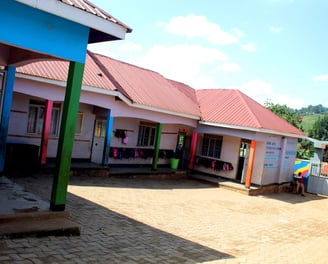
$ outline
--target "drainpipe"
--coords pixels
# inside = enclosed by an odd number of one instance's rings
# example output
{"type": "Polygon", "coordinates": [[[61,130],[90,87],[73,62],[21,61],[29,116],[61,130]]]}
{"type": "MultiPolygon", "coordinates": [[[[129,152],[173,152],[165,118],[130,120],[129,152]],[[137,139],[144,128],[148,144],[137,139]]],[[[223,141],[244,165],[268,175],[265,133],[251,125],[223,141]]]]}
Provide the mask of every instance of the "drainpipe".
{"type": "Polygon", "coordinates": [[[190,154],[188,168],[190,170],[192,170],[194,166],[194,161],[196,152],[197,144],[198,134],[197,132],[193,132],[191,141],[190,154]]]}
{"type": "Polygon", "coordinates": [[[157,124],[155,139],[155,143],[153,159],[152,164],[152,170],[156,171],[158,166],[158,162],[159,156],[160,145],[162,129],[162,124],[160,123],[157,124]]]}
{"type": "Polygon", "coordinates": [[[250,150],[248,164],[246,178],[245,184],[246,188],[250,188],[254,164],[255,153],[256,147],[256,141],[254,140],[251,141],[250,150]]]}
{"type": "Polygon", "coordinates": [[[47,152],[48,146],[48,141],[50,130],[51,122],[51,118],[53,106],[53,101],[51,100],[47,100],[45,108],[45,112],[44,119],[42,134],[41,142],[40,157],[40,161],[41,165],[45,165],[46,163],[47,152]]]}

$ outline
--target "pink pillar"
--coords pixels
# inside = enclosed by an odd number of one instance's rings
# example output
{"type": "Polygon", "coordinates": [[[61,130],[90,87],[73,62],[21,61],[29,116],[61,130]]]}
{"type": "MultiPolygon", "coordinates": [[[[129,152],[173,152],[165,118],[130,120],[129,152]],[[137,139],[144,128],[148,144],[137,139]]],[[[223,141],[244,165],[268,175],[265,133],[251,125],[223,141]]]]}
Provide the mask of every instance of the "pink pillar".
{"type": "Polygon", "coordinates": [[[41,156],[41,165],[47,164],[46,163],[47,151],[48,145],[49,131],[50,133],[51,118],[53,106],[53,101],[49,100],[47,100],[45,108],[44,119],[42,134],[41,143],[40,158],[41,156]]]}
{"type": "Polygon", "coordinates": [[[196,152],[197,144],[198,133],[197,132],[193,132],[191,142],[190,153],[190,157],[188,167],[189,170],[193,169],[194,165],[194,161],[196,152]]]}

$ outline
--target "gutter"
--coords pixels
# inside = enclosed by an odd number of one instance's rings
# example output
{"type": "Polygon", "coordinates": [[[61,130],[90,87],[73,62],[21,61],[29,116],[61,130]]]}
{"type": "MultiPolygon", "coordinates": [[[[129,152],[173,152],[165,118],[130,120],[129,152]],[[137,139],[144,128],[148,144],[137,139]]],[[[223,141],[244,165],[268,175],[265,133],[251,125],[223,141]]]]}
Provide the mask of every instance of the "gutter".
{"type": "Polygon", "coordinates": [[[266,129],[260,128],[256,128],[237,126],[224,124],[209,122],[203,121],[199,121],[199,124],[210,126],[225,128],[239,130],[244,130],[253,132],[257,132],[261,133],[270,134],[288,137],[295,138],[307,139],[308,137],[305,135],[300,135],[289,133],[282,132],[266,129]]]}
{"type": "Polygon", "coordinates": [[[125,39],[125,33],[129,33],[133,31],[130,28],[109,15],[112,20],[107,20],[103,18],[99,17],[94,14],[89,13],[72,5],[72,6],[57,0],[16,0],[16,1],[34,8],[57,16],[77,23],[96,30],[110,35],[114,36],[119,39],[125,39]]]}

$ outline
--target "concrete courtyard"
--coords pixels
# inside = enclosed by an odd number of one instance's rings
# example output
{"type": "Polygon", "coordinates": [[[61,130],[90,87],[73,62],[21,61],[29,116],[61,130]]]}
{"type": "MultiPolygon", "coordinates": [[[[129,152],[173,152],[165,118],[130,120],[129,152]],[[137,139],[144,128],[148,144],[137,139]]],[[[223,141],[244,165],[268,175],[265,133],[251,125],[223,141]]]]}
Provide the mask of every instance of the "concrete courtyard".
{"type": "MultiPolygon", "coordinates": [[[[81,226],[81,235],[68,237],[62,236],[54,237],[8,239],[3,237],[0,241],[0,263],[303,263],[328,263],[328,198],[306,193],[306,197],[289,193],[285,193],[257,196],[249,196],[214,186],[204,182],[190,179],[164,180],[72,176],[68,190],[67,209],[71,214],[70,219],[81,226]]],[[[41,197],[45,200],[49,200],[52,175],[35,175],[13,178],[15,182],[41,197]]]]}

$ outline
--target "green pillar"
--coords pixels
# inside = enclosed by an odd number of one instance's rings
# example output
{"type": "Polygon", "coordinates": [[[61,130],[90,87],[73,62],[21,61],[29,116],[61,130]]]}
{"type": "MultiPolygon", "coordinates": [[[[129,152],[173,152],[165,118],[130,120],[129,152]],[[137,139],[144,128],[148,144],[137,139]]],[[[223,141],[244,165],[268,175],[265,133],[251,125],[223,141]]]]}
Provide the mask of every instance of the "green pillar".
{"type": "Polygon", "coordinates": [[[53,181],[52,191],[50,205],[50,209],[54,211],[64,211],[66,202],[67,189],[70,170],[72,152],[74,140],[77,114],[79,106],[79,102],[83,77],[84,65],[83,63],[74,62],[70,62],[65,96],[63,110],[57,154],[57,159],[56,170],[53,181]]]}
{"type": "Polygon", "coordinates": [[[158,161],[159,155],[160,145],[162,129],[162,124],[160,123],[158,123],[156,129],[155,141],[154,152],[152,164],[152,170],[157,170],[158,161]]]}

